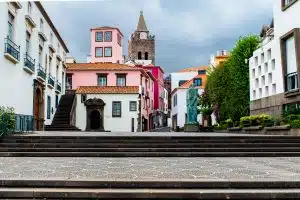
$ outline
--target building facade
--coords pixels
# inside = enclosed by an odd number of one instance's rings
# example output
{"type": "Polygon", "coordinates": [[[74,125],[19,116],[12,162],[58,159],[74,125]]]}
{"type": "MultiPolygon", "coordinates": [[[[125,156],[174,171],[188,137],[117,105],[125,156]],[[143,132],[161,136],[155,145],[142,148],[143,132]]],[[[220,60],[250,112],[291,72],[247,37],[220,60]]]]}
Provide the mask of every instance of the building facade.
{"type": "Polygon", "coordinates": [[[264,113],[279,117],[284,113],[282,112],[290,107],[300,108],[300,97],[299,89],[300,81],[299,75],[300,71],[300,30],[299,32],[300,22],[295,18],[300,11],[300,3],[298,0],[288,1],[287,0],[283,1],[278,0],[275,1],[273,21],[270,26],[264,26],[261,33],[262,41],[260,46],[249,60],[250,86],[250,108],[251,114],[257,114],[264,113]]]}
{"type": "Polygon", "coordinates": [[[147,131],[151,129],[153,108],[154,84],[155,78],[149,73],[142,69],[121,64],[105,63],[74,63],[72,64],[68,64],[68,79],[72,89],[76,91],[77,96],[76,117],[76,126],[82,130],[113,131],[127,131],[125,132],[147,131]]]}
{"type": "Polygon", "coordinates": [[[122,64],[124,62],[123,57],[123,35],[119,29],[115,27],[104,26],[102,27],[92,28],[91,31],[91,47],[90,58],[86,61],[93,63],[101,62],[114,63],[118,63],[122,64]]]}
{"type": "Polygon", "coordinates": [[[209,67],[212,68],[214,68],[228,60],[229,56],[230,56],[229,52],[228,52],[225,50],[220,50],[222,51],[217,51],[217,54],[216,55],[212,55],[210,59],[210,63],[209,67]]]}
{"type": "Polygon", "coordinates": [[[0,32],[3,44],[0,48],[2,55],[0,58],[0,90],[2,94],[5,94],[5,98],[0,98],[0,106],[13,107],[18,117],[16,126],[23,130],[25,125],[25,129],[43,130],[45,124],[51,124],[56,109],[61,96],[65,91],[65,78],[66,72],[65,57],[69,50],[40,2],[2,2],[0,6],[1,15],[0,20],[1,27],[0,32]],[[22,127],[18,126],[23,123],[22,127]]]}
{"type": "MultiPolygon", "coordinates": [[[[187,103],[186,99],[188,90],[191,85],[194,85],[197,90],[198,90],[198,94],[201,95],[203,94],[206,82],[206,73],[201,73],[199,70],[199,74],[194,77],[181,85],[173,90],[171,94],[172,102],[171,116],[172,120],[172,126],[173,130],[177,130],[177,128],[178,128],[182,129],[187,122],[187,103]]],[[[202,124],[202,115],[200,114],[199,113],[198,118],[199,125],[202,124]]]]}
{"type": "Polygon", "coordinates": [[[129,41],[128,42],[128,61],[131,62],[131,61],[139,65],[148,65],[150,64],[155,65],[155,37],[154,35],[150,35],[149,31],[147,28],[145,20],[142,12],[141,11],[137,27],[135,31],[131,36],[129,41]]]}
{"type": "Polygon", "coordinates": [[[147,71],[151,72],[155,79],[154,84],[154,95],[153,102],[154,106],[153,119],[153,128],[167,127],[167,119],[168,117],[166,113],[165,115],[166,106],[169,106],[164,102],[167,102],[168,98],[168,93],[166,93],[164,86],[164,70],[159,66],[148,65],[146,66],[137,66],[135,67],[141,68],[147,71]]]}

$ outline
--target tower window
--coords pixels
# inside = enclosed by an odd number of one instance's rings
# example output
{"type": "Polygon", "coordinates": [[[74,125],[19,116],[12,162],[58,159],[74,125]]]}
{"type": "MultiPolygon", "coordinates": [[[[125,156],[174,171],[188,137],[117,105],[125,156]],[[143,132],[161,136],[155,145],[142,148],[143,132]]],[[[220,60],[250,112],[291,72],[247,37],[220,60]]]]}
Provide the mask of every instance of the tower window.
{"type": "Polygon", "coordinates": [[[148,60],[148,52],[145,52],[145,60],[148,60]]]}
{"type": "Polygon", "coordinates": [[[141,60],[142,58],[142,52],[140,50],[138,53],[138,59],[141,60]]]}

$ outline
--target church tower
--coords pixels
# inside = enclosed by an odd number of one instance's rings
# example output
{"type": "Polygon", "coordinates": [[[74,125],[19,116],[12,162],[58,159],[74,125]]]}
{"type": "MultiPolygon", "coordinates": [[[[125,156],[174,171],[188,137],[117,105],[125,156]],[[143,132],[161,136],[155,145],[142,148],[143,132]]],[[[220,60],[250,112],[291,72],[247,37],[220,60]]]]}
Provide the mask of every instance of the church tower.
{"type": "Polygon", "coordinates": [[[145,18],[144,20],[143,12],[141,11],[136,31],[132,34],[130,39],[128,42],[128,53],[129,59],[138,63],[143,64],[151,64],[155,65],[155,37],[154,35],[150,35],[146,25],[145,18]]]}

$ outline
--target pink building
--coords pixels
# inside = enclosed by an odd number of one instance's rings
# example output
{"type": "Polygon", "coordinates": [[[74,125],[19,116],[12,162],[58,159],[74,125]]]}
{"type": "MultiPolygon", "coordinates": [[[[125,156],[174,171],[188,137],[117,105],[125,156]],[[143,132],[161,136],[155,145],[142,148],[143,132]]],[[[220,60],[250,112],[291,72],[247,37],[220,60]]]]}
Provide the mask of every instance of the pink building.
{"type": "Polygon", "coordinates": [[[90,62],[93,63],[97,63],[101,62],[108,63],[123,63],[123,55],[122,51],[123,39],[123,35],[119,29],[114,27],[104,26],[102,27],[92,28],[91,31],[91,50],[90,57],[91,55],[90,62]]]}
{"type": "Polygon", "coordinates": [[[83,129],[90,130],[93,126],[89,126],[93,121],[88,114],[91,111],[85,110],[84,102],[90,99],[98,99],[98,102],[103,102],[105,109],[99,110],[101,122],[101,126],[106,131],[108,126],[110,131],[135,131],[140,129],[140,123],[144,132],[152,129],[152,118],[154,106],[154,83],[155,79],[153,75],[147,70],[122,64],[106,63],[73,63],[68,65],[67,77],[69,88],[77,91],[77,102],[82,101],[77,104],[78,109],[76,114],[77,118],[77,127],[83,129]],[[118,103],[119,107],[117,111],[123,113],[122,115],[123,121],[112,113],[114,103],[118,103]],[[125,107],[130,105],[129,110],[125,107]],[[109,107],[106,112],[106,107],[109,107]],[[122,129],[116,129],[122,127],[122,129]]]}
{"type": "Polygon", "coordinates": [[[154,102],[154,106],[153,121],[157,129],[157,127],[167,126],[167,113],[165,113],[166,109],[169,106],[164,103],[168,101],[168,95],[164,87],[164,73],[163,69],[159,66],[148,65],[146,66],[136,66],[136,67],[144,69],[151,72],[155,79],[154,84],[154,96],[153,100],[154,102]]]}

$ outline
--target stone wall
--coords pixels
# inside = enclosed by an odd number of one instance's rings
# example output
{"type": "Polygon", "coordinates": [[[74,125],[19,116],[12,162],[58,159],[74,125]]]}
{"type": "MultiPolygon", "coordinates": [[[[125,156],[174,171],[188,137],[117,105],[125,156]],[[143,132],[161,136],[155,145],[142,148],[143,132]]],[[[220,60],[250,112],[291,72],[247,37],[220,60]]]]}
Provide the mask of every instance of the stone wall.
{"type": "Polygon", "coordinates": [[[295,94],[297,95],[287,97],[285,93],[280,93],[282,94],[279,94],[263,98],[258,100],[252,101],[250,103],[250,114],[253,115],[262,114],[262,113],[271,115],[276,117],[280,117],[282,114],[283,108],[285,104],[290,104],[298,102],[300,102],[300,96],[299,94],[295,94]]]}
{"type": "Polygon", "coordinates": [[[138,60],[138,52],[141,51],[142,53],[142,59],[139,60],[145,60],[145,52],[148,52],[148,60],[152,60],[152,64],[155,65],[155,39],[150,38],[148,39],[139,39],[139,37],[138,33],[134,33],[132,36],[131,40],[129,40],[128,45],[128,54],[130,59],[134,60],[138,60]]]}

